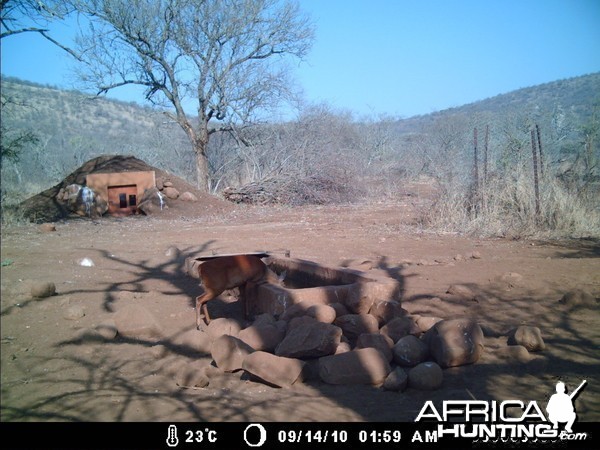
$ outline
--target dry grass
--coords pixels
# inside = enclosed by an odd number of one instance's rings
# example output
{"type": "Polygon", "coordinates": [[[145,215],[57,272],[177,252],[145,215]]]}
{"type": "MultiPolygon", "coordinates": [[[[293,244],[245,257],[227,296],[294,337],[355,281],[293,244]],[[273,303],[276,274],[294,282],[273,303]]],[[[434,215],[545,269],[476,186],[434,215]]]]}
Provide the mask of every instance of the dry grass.
{"type": "Polygon", "coordinates": [[[7,205],[5,206],[2,202],[1,212],[0,214],[2,227],[21,226],[30,224],[30,221],[24,217],[23,213],[14,205],[7,205]]]}
{"type": "Polygon", "coordinates": [[[440,186],[439,193],[431,208],[422,212],[421,225],[442,231],[458,232],[481,236],[500,236],[516,238],[527,238],[596,237],[600,236],[600,196],[582,196],[573,190],[567,188],[556,178],[547,177],[540,182],[540,213],[536,215],[534,188],[530,177],[525,173],[515,173],[512,177],[500,178],[490,181],[475,198],[470,194],[471,190],[466,186],[450,189],[440,186]]]}
{"type": "Polygon", "coordinates": [[[0,220],[2,227],[13,226],[18,226],[31,223],[30,222],[19,208],[19,204],[24,200],[46,189],[36,184],[28,183],[22,183],[19,187],[21,189],[8,189],[13,186],[6,187],[2,185],[2,189],[0,205],[0,220]]]}

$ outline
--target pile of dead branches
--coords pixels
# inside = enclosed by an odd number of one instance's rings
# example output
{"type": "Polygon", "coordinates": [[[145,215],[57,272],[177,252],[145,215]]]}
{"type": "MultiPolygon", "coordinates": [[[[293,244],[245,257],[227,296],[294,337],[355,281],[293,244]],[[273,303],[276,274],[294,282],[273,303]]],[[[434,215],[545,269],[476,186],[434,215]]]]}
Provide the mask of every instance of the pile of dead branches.
{"type": "Polygon", "coordinates": [[[338,203],[352,200],[355,196],[355,190],[347,180],[341,177],[323,176],[317,174],[298,178],[282,176],[253,182],[237,187],[228,187],[223,190],[224,198],[234,203],[241,203],[262,205],[275,204],[297,206],[309,204],[319,204],[338,203]]]}

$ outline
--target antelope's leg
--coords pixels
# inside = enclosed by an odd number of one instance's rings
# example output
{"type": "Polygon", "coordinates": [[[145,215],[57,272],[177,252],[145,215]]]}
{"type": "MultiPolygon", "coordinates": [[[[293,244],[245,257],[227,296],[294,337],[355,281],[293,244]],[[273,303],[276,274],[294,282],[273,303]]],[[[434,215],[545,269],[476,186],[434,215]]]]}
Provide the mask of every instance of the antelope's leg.
{"type": "Polygon", "coordinates": [[[207,306],[207,302],[205,302],[202,306],[203,311],[204,315],[205,322],[208,326],[209,325],[211,320],[210,316],[208,312],[207,306]]]}
{"type": "Polygon", "coordinates": [[[207,325],[209,324],[210,320],[210,316],[209,316],[206,303],[213,297],[208,294],[210,293],[206,293],[202,295],[197,297],[196,298],[196,321],[197,329],[200,329],[201,322],[200,313],[201,309],[204,314],[204,318],[207,325]]]}

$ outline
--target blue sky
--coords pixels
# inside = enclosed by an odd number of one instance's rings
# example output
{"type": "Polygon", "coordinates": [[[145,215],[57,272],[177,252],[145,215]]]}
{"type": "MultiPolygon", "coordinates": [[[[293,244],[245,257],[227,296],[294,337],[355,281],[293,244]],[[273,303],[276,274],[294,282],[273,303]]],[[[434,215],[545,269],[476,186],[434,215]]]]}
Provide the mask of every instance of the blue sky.
{"type": "MultiPolygon", "coordinates": [[[[351,111],[357,115],[409,117],[473,102],[524,87],[600,71],[600,0],[300,0],[301,8],[312,16],[316,26],[316,38],[312,51],[296,68],[296,77],[308,103],[326,103],[337,109],[351,111]]],[[[73,87],[69,56],[37,35],[23,34],[2,39],[2,74],[67,88],[73,87]]],[[[74,36],[74,28],[56,24],[52,30],[55,37],[66,42],[74,36]]],[[[110,93],[111,97],[142,102],[142,97],[137,93],[120,90],[110,93]]]]}

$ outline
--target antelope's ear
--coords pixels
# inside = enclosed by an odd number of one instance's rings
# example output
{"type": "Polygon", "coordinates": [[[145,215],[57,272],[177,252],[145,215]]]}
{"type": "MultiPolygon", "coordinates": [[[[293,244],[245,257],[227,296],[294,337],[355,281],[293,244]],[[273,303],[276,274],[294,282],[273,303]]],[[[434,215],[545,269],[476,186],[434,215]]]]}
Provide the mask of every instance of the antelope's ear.
{"type": "Polygon", "coordinates": [[[283,282],[286,277],[287,273],[287,271],[283,271],[279,276],[278,274],[278,280],[280,283],[283,282]]]}

